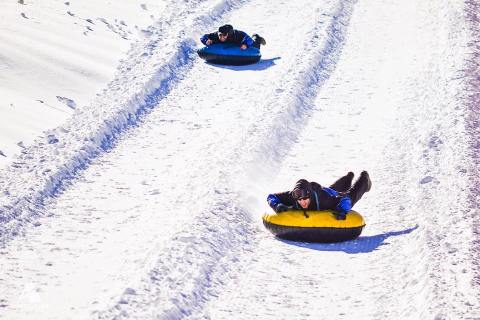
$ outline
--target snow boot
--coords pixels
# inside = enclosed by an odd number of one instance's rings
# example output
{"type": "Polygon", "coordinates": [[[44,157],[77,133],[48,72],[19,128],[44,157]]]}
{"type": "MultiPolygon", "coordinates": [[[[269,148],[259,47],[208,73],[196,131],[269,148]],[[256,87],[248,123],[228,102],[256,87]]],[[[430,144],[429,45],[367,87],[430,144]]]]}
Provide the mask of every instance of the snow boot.
{"type": "Polygon", "coordinates": [[[368,173],[369,172],[363,171],[360,176],[358,180],[354,183],[353,187],[347,192],[347,194],[350,198],[352,202],[352,206],[357,202],[358,202],[365,192],[368,192],[371,188],[372,184],[368,173]]]}
{"type": "Polygon", "coordinates": [[[254,41],[254,46],[258,48],[260,47],[260,45],[266,45],[266,42],[264,38],[257,34],[253,34],[252,37],[252,38],[254,41]],[[257,46],[258,44],[258,47],[257,46]]]}
{"type": "Polygon", "coordinates": [[[354,176],[354,172],[349,172],[344,176],[340,178],[331,185],[330,188],[333,189],[338,192],[343,193],[347,192],[352,186],[352,181],[354,176]]]}
{"type": "Polygon", "coordinates": [[[369,192],[371,188],[371,186],[372,184],[367,171],[362,171],[360,177],[360,178],[364,177],[362,178],[366,179],[366,188],[365,192],[369,192]]]}

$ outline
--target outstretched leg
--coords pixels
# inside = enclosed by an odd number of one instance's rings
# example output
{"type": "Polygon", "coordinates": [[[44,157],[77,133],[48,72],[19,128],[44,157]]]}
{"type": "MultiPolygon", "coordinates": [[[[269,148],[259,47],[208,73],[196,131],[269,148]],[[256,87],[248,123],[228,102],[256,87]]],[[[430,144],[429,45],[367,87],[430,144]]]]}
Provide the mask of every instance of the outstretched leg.
{"type": "Polygon", "coordinates": [[[257,34],[253,34],[252,37],[252,38],[254,41],[253,47],[260,49],[260,45],[266,45],[266,43],[265,39],[257,34]]]}
{"type": "Polygon", "coordinates": [[[352,181],[354,176],[353,172],[348,172],[348,174],[342,177],[333,183],[330,187],[331,188],[339,192],[347,192],[352,186],[352,181]]]}
{"type": "Polygon", "coordinates": [[[353,186],[347,193],[351,199],[352,203],[352,206],[357,202],[360,200],[364,193],[369,191],[371,188],[371,181],[369,177],[369,175],[367,171],[362,171],[362,172],[359,178],[355,183],[353,186]]]}

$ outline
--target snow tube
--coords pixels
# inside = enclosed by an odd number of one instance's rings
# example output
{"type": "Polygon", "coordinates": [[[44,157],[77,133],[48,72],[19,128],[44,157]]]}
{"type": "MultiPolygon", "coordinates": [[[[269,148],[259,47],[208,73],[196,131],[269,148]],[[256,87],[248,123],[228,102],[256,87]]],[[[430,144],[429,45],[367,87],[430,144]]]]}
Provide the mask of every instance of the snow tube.
{"type": "Polygon", "coordinates": [[[337,220],[332,211],[307,211],[293,210],[275,214],[265,214],[262,219],[266,228],[279,238],[296,241],[313,242],[325,243],[346,241],[357,238],[361,233],[365,225],[363,217],[358,213],[352,210],[348,212],[345,220],[337,220]]]}
{"type": "Polygon", "coordinates": [[[211,63],[227,65],[243,65],[255,63],[259,61],[261,57],[260,50],[254,47],[249,47],[243,51],[238,45],[218,43],[197,50],[198,55],[207,62],[211,63]]]}

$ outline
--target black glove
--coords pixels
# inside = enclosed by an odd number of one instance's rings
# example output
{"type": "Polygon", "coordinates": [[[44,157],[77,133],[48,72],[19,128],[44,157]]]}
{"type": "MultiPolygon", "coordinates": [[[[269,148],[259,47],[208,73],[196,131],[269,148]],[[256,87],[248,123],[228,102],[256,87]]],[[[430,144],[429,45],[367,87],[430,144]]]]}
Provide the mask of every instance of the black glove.
{"type": "Polygon", "coordinates": [[[334,215],[337,220],[346,220],[346,213],[341,211],[334,211],[334,215]]]}
{"type": "Polygon", "coordinates": [[[275,211],[278,213],[284,212],[292,209],[290,208],[292,207],[289,207],[281,203],[280,203],[276,205],[275,211]]]}

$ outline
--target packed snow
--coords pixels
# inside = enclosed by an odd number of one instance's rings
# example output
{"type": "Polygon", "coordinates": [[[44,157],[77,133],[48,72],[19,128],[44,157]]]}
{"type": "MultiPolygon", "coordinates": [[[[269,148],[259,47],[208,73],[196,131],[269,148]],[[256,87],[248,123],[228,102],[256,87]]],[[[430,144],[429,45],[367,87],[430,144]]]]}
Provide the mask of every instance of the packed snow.
{"type": "Polygon", "coordinates": [[[480,89],[480,1],[452,1],[417,1],[311,0],[271,2],[260,0],[129,1],[118,4],[81,1],[47,3],[27,0],[3,4],[0,25],[0,94],[0,158],[2,166],[0,173],[0,319],[480,319],[479,119],[480,89]],[[358,176],[363,169],[369,172],[374,186],[355,207],[368,223],[358,239],[334,244],[315,244],[278,240],[262,226],[261,215],[271,210],[266,203],[268,193],[290,190],[300,177],[327,185],[351,170],[358,176]],[[266,39],[260,63],[238,67],[207,64],[196,55],[200,36],[227,22],[250,34],[258,33],[266,39]]]}
{"type": "Polygon", "coordinates": [[[31,0],[22,1],[2,1],[0,15],[0,103],[0,149],[4,155],[0,157],[0,166],[4,167],[11,162],[22,149],[29,145],[45,130],[54,128],[62,124],[74,113],[74,109],[87,106],[108,83],[115,74],[119,61],[123,58],[133,42],[149,34],[148,27],[160,18],[167,2],[149,1],[140,2],[132,1],[123,1],[119,3],[91,1],[45,1],[31,0]]]}

